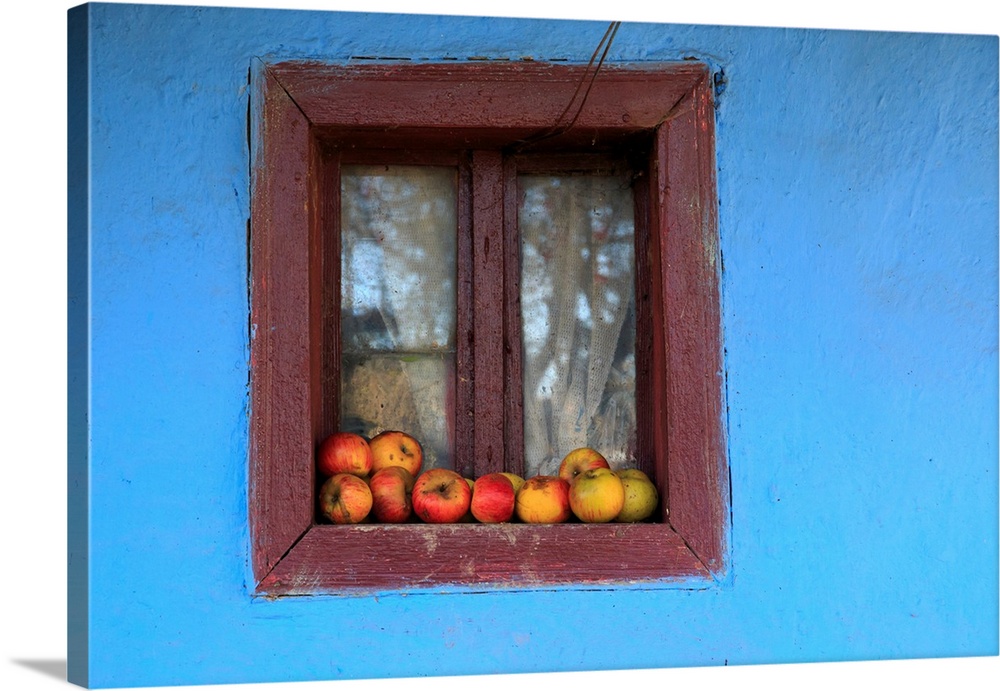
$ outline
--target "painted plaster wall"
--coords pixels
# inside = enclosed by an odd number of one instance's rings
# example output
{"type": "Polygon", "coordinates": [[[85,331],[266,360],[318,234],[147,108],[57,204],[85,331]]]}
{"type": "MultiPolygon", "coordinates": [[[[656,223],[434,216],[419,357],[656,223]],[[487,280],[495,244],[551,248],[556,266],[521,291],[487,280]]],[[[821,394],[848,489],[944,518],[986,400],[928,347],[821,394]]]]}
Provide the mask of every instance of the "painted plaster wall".
{"type": "Polygon", "coordinates": [[[90,239],[70,244],[71,261],[89,262],[89,440],[82,482],[89,482],[89,651],[72,623],[70,674],[95,686],[122,686],[998,654],[997,275],[997,37],[623,24],[608,60],[705,59],[726,74],[718,111],[718,159],[732,498],[731,574],[710,590],[506,592],[252,601],[247,590],[247,363],[248,75],[255,58],[315,58],[340,62],[352,57],[563,59],[586,62],[604,31],[604,23],[402,16],[96,4],[73,12],[71,54],[89,61],[90,239]]]}

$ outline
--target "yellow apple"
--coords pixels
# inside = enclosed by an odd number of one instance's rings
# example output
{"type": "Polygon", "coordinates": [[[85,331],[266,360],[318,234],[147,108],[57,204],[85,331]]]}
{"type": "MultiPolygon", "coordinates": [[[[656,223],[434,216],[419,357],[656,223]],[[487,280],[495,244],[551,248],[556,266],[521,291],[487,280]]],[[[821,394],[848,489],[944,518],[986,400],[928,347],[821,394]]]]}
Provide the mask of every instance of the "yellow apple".
{"type": "MultiPolygon", "coordinates": [[[[476,520],[471,510],[471,497],[470,499],[470,504],[469,508],[466,512],[458,522],[461,523],[472,523],[476,520]]],[[[466,477],[464,478],[470,489],[470,491],[474,491],[475,481],[474,479],[466,477]]]]}
{"type": "Polygon", "coordinates": [[[623,482],[615,472],[607,468],[592,468],[578,475],[570,487],[569,500],[571,511],[582,521],[588,523],[600,523],[612,521],[621,511],[624,505],[625,495],[623,482]]]}
{"type": "Polygon", "coordinates": [[[614,520],[618,522],[636,522],[644,520],[652,516],[658,504],[658,492],[656,486],[645,473],[636,469],[618,471],[625,493],[624,505],[618,515],[614,520]]]}
{"type": "Polygon", "coordinates": [[[565,522],[570,516],[570,511],[568,495],[569,491],[569,483],[565,480],[556,476],[535,476],[525,480],[517,492],[515,499],[515,514],[522,521],[526,523],[558,523],[565,522]]]}
{"type": "Polygon", "coordinates": [[[423,461],[422,447],[416,439],[407,433],[396,430],[390,430],[379,433],[368,442],[372,453],[372,471],[374,472],[388,466],[399,466],[409,471],[415,478],[419,476],[423,461]]]}
{"type": "Polygon", "coordinates": [[[617,470],[616,472],[622,480],[629,478],[634,478],[646,480],[651,482],[651,478],[643,471],[636,468],[626,468],[617,470]]]}
{"type": "Polygon", "coordinates": [[[602,454],[590,447],[581,447],[571,451],[562,459],[558,472],[558,476],[572,484],[581,473],[593,468],[610,468],[609,464],[602,454]]]}
{"type": "Polygon", "coordinates": [[[501,472],[511,483],[514,489],[515,493],[518,491],[525,481],[522,477],[514,473],[510,472],[501,472]]]}

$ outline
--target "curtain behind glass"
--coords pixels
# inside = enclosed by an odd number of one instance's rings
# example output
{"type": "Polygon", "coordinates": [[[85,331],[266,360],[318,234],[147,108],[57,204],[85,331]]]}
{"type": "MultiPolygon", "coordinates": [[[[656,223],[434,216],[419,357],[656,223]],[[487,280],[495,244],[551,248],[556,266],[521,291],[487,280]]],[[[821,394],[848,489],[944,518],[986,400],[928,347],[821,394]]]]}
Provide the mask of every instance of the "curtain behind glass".
{"type": "Polygon", "coordinates": [[[626,179],[615,176],[572,176],[520,175],[521,284],[523,349],[525,474],[555,474],[562,458],[572,449],[587,445],[599,450],[616,469],[634,461],[636,424],[635,396],[634,208],[631,189],[626,179]]]}

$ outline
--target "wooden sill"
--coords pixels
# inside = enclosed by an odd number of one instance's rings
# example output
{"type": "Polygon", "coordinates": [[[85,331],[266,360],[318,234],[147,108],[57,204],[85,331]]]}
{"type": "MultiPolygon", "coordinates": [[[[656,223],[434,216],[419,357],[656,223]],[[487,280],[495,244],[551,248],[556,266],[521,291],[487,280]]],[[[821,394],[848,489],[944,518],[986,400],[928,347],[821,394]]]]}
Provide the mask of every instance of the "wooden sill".
{"type": "Polygon", "coordinates": [[[391,590],[403,592],[451,587],[496,589],[537,589],[551,587],[639,584],[694,577],[711,581],[711,572],[695,557],[679,535],[667,524],[635,523],[534,525],[510,524],[383,525],[314,525],[258,586],[257,594],[266,597],[333,594],[354,595],[391,590]]]}

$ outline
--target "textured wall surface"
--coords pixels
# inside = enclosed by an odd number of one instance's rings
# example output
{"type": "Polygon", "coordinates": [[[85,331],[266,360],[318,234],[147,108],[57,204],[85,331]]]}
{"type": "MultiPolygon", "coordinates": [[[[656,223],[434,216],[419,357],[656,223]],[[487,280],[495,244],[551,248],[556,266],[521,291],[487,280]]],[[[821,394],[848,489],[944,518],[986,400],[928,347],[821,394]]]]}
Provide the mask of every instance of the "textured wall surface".
{"type": "Polygon", "coordinates": [[[74,437],[77,487],[89,487],[89,568],[81,535],[71,535],[71,573],[85,576],[89,623],[71,609],[71,675],[96,687],[978,655],[998,654],[997,278],[998,46],[997,37],[663,25],[624,23],[607,59],[643,62],[698,57],[726,75],[718,109],[718,167],[732,507],[731,572],[725,582],[707,590],[489,592],[252,600],[249,594],[247,499],[248,259],[248,76],[254,59],[312,58],[340,62],[359,56],[437,60],[473,57],[587,61],[604,32],[604,23],[95,4],[71,13],[71,54],[90,90],[75,131],[89,147],[89,234],[70,237],[71,262],[90,271],[70,280],[90,295],[70,294],[89,358],[89,434],[74,437]]]}

